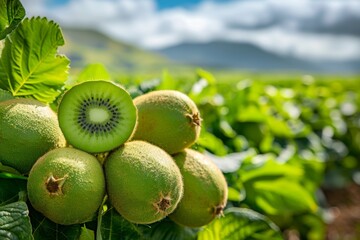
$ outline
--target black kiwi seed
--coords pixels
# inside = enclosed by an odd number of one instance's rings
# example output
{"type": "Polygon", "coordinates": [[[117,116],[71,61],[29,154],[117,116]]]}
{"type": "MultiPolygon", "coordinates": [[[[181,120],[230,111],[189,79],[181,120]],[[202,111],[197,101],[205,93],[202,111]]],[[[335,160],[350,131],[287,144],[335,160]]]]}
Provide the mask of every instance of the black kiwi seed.
{"type": "Polygon", "coordinates": [[[78,120],[77,122],[80,123],[81,128],[86,131],[91,130],[89,131],[93,134],[101,134],[101,133],[110,131],[119,123],[119,119],[121,115],[119,112],[119,109],[115,106],[110,106],[109,101],[109,99],[104,100],[102,99],[96,98],[96,100],[92,100],[88,99],[85,100],[83,105],[81,107],[80,105],[78,120]],[[87,112],[89,108],[94,107],[92,106],[97,106],[102,107],[111,113],[111,117],[109,118],[108,122],[105,123],[105,127],[103,123],[96,124],[92,123],[87,123],[86,112],[87,112]],[[103,128],[105,128],[104,132],[103,128]]]}

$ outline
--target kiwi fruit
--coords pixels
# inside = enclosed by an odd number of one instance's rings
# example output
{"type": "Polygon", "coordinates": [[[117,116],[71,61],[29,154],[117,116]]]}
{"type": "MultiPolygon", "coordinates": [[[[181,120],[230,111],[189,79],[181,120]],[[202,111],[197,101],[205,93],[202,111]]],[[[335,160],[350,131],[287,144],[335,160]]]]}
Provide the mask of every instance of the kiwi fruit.
{"type": "Polygon", "coordinates": [[[131,141],[126,143],[109,155],[105,162],[105,172],[107,187],[107,192],[111,203],[118,212],[126,219],[131,222],[141,224],[149,224],[161,220],[169,214],[175,209],[183,194],[183,182],[179,169],[170,155],[160,148],[154,145],[144,141],[131,141]]]}
{"type": "Polygon", "coordinates": [[[57,116],[49,106],[33,99],[18,98],[0,102],[0,157],[2,164],[12,167],[22,173],[28,173],[37,159],[51,149],[59,147],[63,147],[66,145],[66,141],[59,127],[57,116]]]}
{"type": "Polygon", "coordinates": [[[134,102],[138,110],[138,124],[133,137],[134,140],[144,140],[160,147],[170,154],[176,153],[193,144],[198,138],[200,133],[201,123],[200,113],[195,104],[188,96],[178,91],[172,90],[156,90],[135,98],[134,102]]]}
{"type": "Polygon", "coordinates": [[[59,105],[58,110],[59,125],[63,132],[66,139],[72,146],[90,153],[96,153],[109,151],[119,146],[128,140],[132,134],[136,125],[137,111],[132,99],[127,91],[123,88],[111,82],[110,81],[93,81],[83,82],[73,87],[65,93],[59,105]]]}
{"type": "Polygon", "coordinates": [[[90,154],[74,148],[59,148],[50,151],[38,159],[32,168],[29,174],[27,186],[28,196],[30,202],[34,209],[40,212],[46,217],[56,223],[64,225],[69,225],[83,223],[92,219],[95,214],[102,203],[105,193],[105,179],[103,170],[101,165],[96,158],[90,154]]]}
{"type": "Polygon", "coordinates": [[[227,202],[227,183],[220,169],[207,157],[201,153],[191,149],[185,149],[185,150],[174,155],[173,157],[177,164],[183,177],[184,185],[184,195],[175,211],[169,215],[169,218],[180,225],[191,227],[200,227],[208,224],[216,217],[222,214],[222,212],[227,202]]]}

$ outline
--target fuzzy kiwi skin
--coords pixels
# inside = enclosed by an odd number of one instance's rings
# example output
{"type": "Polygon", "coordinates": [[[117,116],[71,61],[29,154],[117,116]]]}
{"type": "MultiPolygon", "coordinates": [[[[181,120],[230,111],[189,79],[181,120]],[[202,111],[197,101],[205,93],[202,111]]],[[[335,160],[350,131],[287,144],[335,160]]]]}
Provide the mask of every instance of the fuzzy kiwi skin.
{"type": "Polygon", "coordinates": [[[180,170],[183,177],[184,185],[184,195],[177,208],[173,213],[169,215],[169,218],[180,225],[191,227],[200,227],[208,224],[216,217],[222,214],[222,210],[225,208],[227,201],[227,196],[228,192],[227,187],[227,183],[221,171],[211,160],[201,153],[191,149],[185,149],[185,150],[174,155],[173,157],[180,170]]]}
{"type": "Polygon", "coordinates": [[[141,224],[149,224],[161,220],[173,211],[177,206],[183,194],[183,184],[182,177],[178,168],[172,158],[163,150],[156,146],[144,141],[132,141],[126,143],[118,149],[109,155],[105,162],[105,172],[108,196],[112,204],[119,213],[126,219],[131,222],[141,224]]]}
{"type": "Polygon", "coordinates": [[[66,145],[66,141],[58,124],[58,120],[56,115],[49,106],[42,103],[36,100],[21,98],[23,99],[13,99],[0,102],[0,159],[3,164],[12,167],[22,173],[28,173],[37,159],[49,150],[59,147],[63,147],[66,145]]]}
{"type": "Polygon", "coordinates": [[[102,203],[105,192],[105,176],[101,165],[95,157],[83,151],[73,148],[59,148],[48,152],[40,158],[33,166],[29,174],[27,186],[28,196],[30,202],[35,209],[54,222],[63,225],[69,225],[83,223],[90,220],[95,214],[102,203]],[[54,186],[49,184],[56,182],[58,188],[54,188],[54,186]]]}
{"type": "Polygon", "coordinates": [[[133,138],[135,140],[142,140],[147,141],[160,147],[170,154],[176,153],[193,144],[199,137],[201,125],[201,120],[199,111],[195,103],[186,95],[178,91],[172,90],[158,90],[140,96],[135,98],[134,102],[138,110],[138,123],[133,138]]]}

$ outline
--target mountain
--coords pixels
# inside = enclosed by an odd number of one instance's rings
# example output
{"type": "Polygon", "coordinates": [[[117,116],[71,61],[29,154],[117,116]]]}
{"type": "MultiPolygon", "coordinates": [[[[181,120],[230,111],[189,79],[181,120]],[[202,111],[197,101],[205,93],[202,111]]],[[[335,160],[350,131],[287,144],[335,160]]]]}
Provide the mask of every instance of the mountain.
{"type": "Polygon", "coordinates": [[[90,63],[102,63],[110,72],[137,72],[142,71],[142,72],[158,70],[169,64],[169,61],[164,57],[157,53],[143,50],[131,45],[113,39],[95,30],[71,28],[61,28],[65,39],[65,45],[59,50],[71,60],[71,69],[79,69],[90,63]]]}
{"type": "Polygon", "coordinates": [[[201,43],[185,43],[158,50],[158,52],[172,60],[182,63],[191,64],[202,67],[224,68],[231,69],[242,69],[258,71],[292,71],[311,72],[334,73],[354,73],[360,71],[360,61],[346,62],[334,62],[330,61],[322,62],[315,62],[307,61],[288,56],[284,56],[269,52],[249,43],[242,43],[222,41],[213,41],[215,42],[201,43]]]}
{"type": "Polygon", "coordinates": [[[71,59],[71,69],[76,71],[91,63],[102,63],[110,72],[123,73],[158,73],[165,69],[172,71],[182,71],[193,70],[194,67],[203,67],[211,70],[220,69],[266,71],[294,71],[316,73],[360,73],[360,61],[346,62],[314,62],[306,61],[289,56],[284,56],[269,52],[249,43],[242,43],[222,41],[217,41],[205,43],[186,43],[154,51],[150,51],[144,50],[123,42],[115,40],[95,30],[79,28],[62,28],[65,41],[65,45],[59,50],[71,59]]]}

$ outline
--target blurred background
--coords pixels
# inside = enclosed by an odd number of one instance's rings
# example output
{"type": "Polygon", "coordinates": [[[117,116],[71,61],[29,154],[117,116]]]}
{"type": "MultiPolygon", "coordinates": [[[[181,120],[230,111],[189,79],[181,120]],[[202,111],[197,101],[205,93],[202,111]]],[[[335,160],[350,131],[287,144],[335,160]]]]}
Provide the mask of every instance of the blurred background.
{"type": "Polygon", "coordinates": [[[66,43],[59,51],[71,59],[70,77],[75,81],[94,75],[103,76],[109,73],[110,77],[127,86],[133,96],[157,89],[175,89],[185,92],[196,102],[204,119],[201,136],[197,144],[198,149],[205,150],[216,162],[226,175],[230,188],[229,206],[250,208],[268,217],[280,228],[285,239],[312,239],[353,240],[360,239],[360,25],[360,0],[212,0],[173,0],[23,0],[28,16],[45,16],[60,24],[66,43]]]}
{"type": "Polygon", "coordinates": [[[292,1],[270,0],[177,0],[173,1],[157,0],[34,0],[23,2],[29,16],[45,16],[56,21],[61,25],[67,41],[65,53],[71,58],[73,67],[82,65],[97,59],[111,69],[122,68],[127,71],[147,68],[169,67],[175,60],[177,68],[179,63],[221,69],[241,69],[261,71],[291,71],[350,74],[359,73],[360,69],[360,2],[356,0],[302,0],[292,1]]]}

